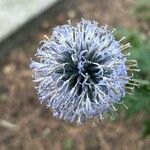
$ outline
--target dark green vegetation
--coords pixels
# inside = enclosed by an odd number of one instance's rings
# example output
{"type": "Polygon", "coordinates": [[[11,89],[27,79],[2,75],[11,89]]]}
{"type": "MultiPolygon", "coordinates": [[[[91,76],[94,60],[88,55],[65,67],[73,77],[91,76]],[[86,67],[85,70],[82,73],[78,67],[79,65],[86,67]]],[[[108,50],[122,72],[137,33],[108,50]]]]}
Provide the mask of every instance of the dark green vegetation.
{"type": "MultiPolygon", "coordinates": [[[[145,121],[143,122],[144,128],[142,136],[145,137],[149,135],[150,133],[150,115],[149,117],[150,111],[150,43],[150,39],[144,31],[140,28],[139,29],[134,31],[129,29],[121,27],[117,29],[117,35],[119,38],[122,34],[123,35],[130,41],[132,47],[130,59],[134,59],[137,60],[139,68],[140,68],[140,72],[136,73],[134,77],[136,81],[140,83],[140,88],[136,89],[133,95],[131,96],[126,96],[125,101],[126,101],[126,105],[130,107],[129,108],[126,112],[126,117],[128,118],[136,115],[138,117],[139,112],[143,112],[145,117],[145,121]]],[[[150,22],[150,1],[148,0],[141,0],[143,1],[139,1],[133,10],[135,17],[142,23],[147,25],[148,26],[150,22]]]]}

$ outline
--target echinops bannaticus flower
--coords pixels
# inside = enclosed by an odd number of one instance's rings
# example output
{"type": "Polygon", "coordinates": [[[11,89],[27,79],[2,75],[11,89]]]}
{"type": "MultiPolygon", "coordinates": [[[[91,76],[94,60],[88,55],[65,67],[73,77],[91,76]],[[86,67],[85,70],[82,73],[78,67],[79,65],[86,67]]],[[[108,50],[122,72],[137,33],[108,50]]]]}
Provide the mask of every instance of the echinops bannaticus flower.
{"type": "Polygon", "coordinates": [[[113,34],[115,30],[111,31],[109,30],[107,25],[103,26],[99,26],[96,21],[82,20],[74,26],[69,22],[69,24],[61,26],[54,28],[51,37],[46,39],[41,42],[41,45],[37,52],[35,56],[38,58],[38,62],[31,60],[32,61],[30,65],[34,73],[33,78],[37,85],[36,89],[37,89],[40,101],[46,103],[46,107],[52,108],[53,112],[53,115],[61,119],[61,118],[70,122],[82,123],[92,118],[100,118],[106,113],[112,111],[116,111],[114,104],[123,104],[122,99],[126,93],[130,94],[134,89],[137,84],[131,79],[133,75],[132,71],[140,71],[137,67],[137,62],[134,60],[128,60],[126,57],[130,54],[125,51],[130,47],[130,43],[124,44],[121,43],[125,38],[123,37],[120,41],[116,40],[113,34]]]}

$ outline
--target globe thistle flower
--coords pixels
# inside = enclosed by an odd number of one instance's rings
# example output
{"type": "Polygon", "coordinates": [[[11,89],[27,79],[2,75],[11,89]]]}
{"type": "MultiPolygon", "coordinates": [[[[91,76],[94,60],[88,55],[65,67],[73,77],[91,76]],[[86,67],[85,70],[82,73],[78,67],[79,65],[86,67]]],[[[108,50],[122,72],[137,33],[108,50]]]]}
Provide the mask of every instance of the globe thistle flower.
{"type": "Polygon", "coordinates": [[[109,29],[107,25],[103,26],[99,26],[97,22],[82,19],[81,21],[74,26],[69,22],[69,24],[54,28],[51,37],[41,42],[41,46],[37,50],[36,56],[39,61],[32,61],[30,66],[34,73],[33,77],[33,81],[37,83],[37,87],[36,87],[39,97],[40,102],[47,104],[45,105],[53,110],[53,115],[59,118],[72,122],[81,123],[85,122],[91,118],[97,118],[101,119],[105,113],[116,111],[115,104],[124,104],[122,100],[126,93],[131,94],[134,89],[138,84],[132,79],[133,71],[140,71],[137,67],[137,62],[134,60],[128,60],[127,56],[131,54],[125,52],[130,46],[130,44],[121,44],[125,37],[120,40],[116,40],[113,34],[115,32],[109,29]]]}

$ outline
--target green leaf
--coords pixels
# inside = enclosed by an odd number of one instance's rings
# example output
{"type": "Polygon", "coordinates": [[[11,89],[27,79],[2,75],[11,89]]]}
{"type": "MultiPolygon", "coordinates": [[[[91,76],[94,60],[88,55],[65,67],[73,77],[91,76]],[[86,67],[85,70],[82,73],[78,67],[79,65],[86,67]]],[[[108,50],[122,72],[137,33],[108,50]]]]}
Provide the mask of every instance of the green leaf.
{"type": "Polygon", "coordinates": [[[150,85],[146,86],[145,84],[144,86],[140,87],[142,88],[136,89],[135,93],[131,96],[126,96],[125,101],[126,101],[126,105],[130,108],[126,111],[126,117],[130,117],[140,112],[150,113],[150,106],[149,108],[150,104],[150,85]]]}

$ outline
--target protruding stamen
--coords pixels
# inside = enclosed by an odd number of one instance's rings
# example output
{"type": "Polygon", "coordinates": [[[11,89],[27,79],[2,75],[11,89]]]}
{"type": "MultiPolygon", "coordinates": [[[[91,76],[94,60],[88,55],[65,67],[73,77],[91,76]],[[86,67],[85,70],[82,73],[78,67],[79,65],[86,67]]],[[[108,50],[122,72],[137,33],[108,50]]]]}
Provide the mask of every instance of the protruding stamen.
{"type": "Polygon", "coordinates": [[[47,40],[49,40],[49,37],[46,35],[42,36],[47,40]]]}
{"type": "Polygon", "coordinates": [[[126,39],[126,37],[122,37],[118,42],[120,43],[121,42],[126,39]]]}
{"type": "Polygon", "coordinates": [[[111,36],[116,30],[117,29],[113,28],[111,34],[110,32],[111,36]]]}
{"type": "Polygon", "coordinates": [[[137,61],[135,60],[126,60],[126,62],[133,63],[137,63],[137,61]]]}
{"type": "Polygon", "coordinates": [[[127,68],[128,71],[132,71],[139,72],[141,70],[139,69],[133,69],[127,68]]]}
{"type": "Polygon", "coordinates": [[[131,47],[130,43],[127,43],[127,44],[120,46],[121,51],[125,50],[126,49],[131,47]]]}
{"type": "Polygon", "coordinates": [[[126,86],[124,87],[128,90],[134,91],[136,89],[134,87],[130,87],[126,86]]]}
{"type": "Polygon", "coordinates": [[[139,87],[139,84],[134,82],[133,83],[129,82],[127,85],[135,86],[139,87]]]}
{"type": "Polygon", "coordinates": [[[130,92],[126,91],[126,92],[128,95],[132,95],[134,93],[130,92]]]}
{"type": "Polygon", "coordinates": [[[76,37],[75,29],[72,29],[73,33],[73,39],[74,43],[76,39],[75,37],[76,37]]]}
{"type": "Polygon", "coordinates": [[[124,55],[125,57],[130,56],[131,53],[130,52],[124,55]]]}
{"type": "Polygon", "coordinates": [[[134,64],[128,64],[127,67],[129,69],[137,69],[138,68],[138,64],[136,63],[132,63],[134,64]]]}
{"type": "Polygon", "coordinates": [[[68,23],[70,26],[71,24],[71,20],[69,18],[68,23]]]}

